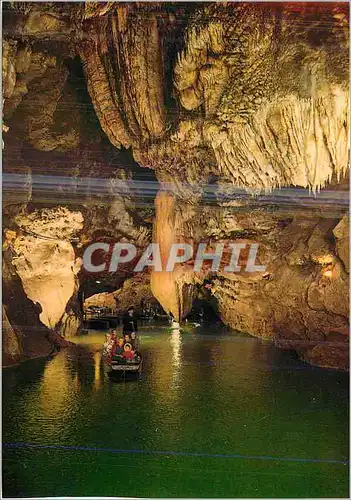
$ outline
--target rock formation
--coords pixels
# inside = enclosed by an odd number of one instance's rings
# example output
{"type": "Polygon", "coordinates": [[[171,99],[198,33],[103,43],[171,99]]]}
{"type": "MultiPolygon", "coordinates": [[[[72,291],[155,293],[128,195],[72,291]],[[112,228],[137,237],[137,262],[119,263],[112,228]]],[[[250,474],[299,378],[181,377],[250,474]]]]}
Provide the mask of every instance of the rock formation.
{"type": "MultiPolygon", "coordinates": [[[[159,243],[164,264],[172,243],[207,244],[209,249],[224,244],[224,261],[230,259],[227,243],[258,244],[257,262],[266,266],[265,272],[226,272],[223,266],[212,273],[208,263],[199,271],[194,271],[191,261],[177,265],[173,271],[151,272],[151,290],[164,309],[180,320],[188,314],[199,292],[213,304],[222,320],[234,329],[275,341],[278,346],[296,350],[302,358],[320,366],[347,368],[349,266],[347,202],[348,192],[349,116],[348,5],[340,3],[225,3],[183,4],[97,2],[95,3],[5,3],[3,52],[4,132],[4,248],[9,284],[4,293],[5,315],[5,353],[12,362],[23,359],[23,331],[10,306],[13,287],[28,311],[34,304],[33,325],[48,332],[72,334],[79,329],[82,290],[86,298],[96,293],[96,278],[112,293],[123,296],[131,282],[138,296],[147,290],[149,277],[133,277],[133,263],[124,266],[116,273],[89,274],[81,267],[84,250],[94,241],[135,243],[139,256],[150,242],[159,243]]],[[[244,248],[239,261],[243,266],[249,257],[244,248]]]]}
{"type": "Polygon", "coordinates": [[[65,311],[67,302],[76,291],[78,284],[76,277],[81,267],[81,262],[75,258],[74,250],[70,241],[73,235],[82,229],[83,221],[81,213],[77,212],[71,212],[64,208],[60,208],[56,210],[48,210],[34,211],[29,214],[19,214],[13,219],[18,228],[18,233],[10,246],[12,251],[12,262],[21,281],[27,297],[35,303],[40,304],[42,312],[39,317],[42,323],[53,330],[65,311]]]}
{"type": "Polygon", "coordinates": [[[87,308],[93,306],[111,308],[117,315],[122,316],[132,304],[134,306],[136,314],[141,314],[144,305],[153,307],[157,306],[157,302],[151,292],[150,283],[150,276],[146,273],[140,273],[131,278],[125,280],[122,287],[113,292],[104,292],[95,294],[87,298],[84,303],[84,307],[87,308]]]}

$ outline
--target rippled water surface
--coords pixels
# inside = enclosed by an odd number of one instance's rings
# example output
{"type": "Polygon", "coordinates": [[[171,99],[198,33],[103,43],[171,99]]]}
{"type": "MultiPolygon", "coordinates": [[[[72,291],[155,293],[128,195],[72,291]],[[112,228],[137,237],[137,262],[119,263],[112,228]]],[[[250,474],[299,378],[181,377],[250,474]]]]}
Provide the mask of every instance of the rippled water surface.
{"type": "Polygon", "coordinates": [[[348,455],[348,378],[346,374],[311,367],[300,362],[288,352],[279,351],[269,343],[247,336],[216,332],[214,327],[188,333],[170,332],[165,328],[144,327],[141,334],[144,359],[143,372],[139,380],[122,383],[110,379],[105,373],[100,354],[105,334],[97,332],[75,338],[76,346],[63,351],[52,360],[29,362],[3,373],[3,480],[4,496],[81,496],[211,497],[348,497],[348,465],[344,463],[348,455]]]}

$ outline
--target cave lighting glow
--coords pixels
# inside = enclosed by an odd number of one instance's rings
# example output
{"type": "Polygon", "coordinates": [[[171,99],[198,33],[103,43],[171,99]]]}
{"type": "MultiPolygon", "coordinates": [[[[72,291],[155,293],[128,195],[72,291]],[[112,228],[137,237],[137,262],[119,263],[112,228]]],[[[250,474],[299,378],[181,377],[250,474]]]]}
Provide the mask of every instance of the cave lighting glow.
{"type": "Polygon", "coordinates": [[[332,269],[328,269],[324,271],[323,272],[323,276],[327,278],[332,278],[333,276],[333,274],[332,269]]]}
{"type": "Polygon", "coordinates": [[[95,390],[98,390],[101,386],[101,352],[97,350],[94,354],[94,386],[95,390]]]}
{"type": "Polygon", "coordinates": [[[181,357],[180,353],[181,347],[181,334],[179,329],[174,329],[171,334],[171,341],[173,360],[173,364],[178,368],[179,368],[181,361],[181,357]]]}

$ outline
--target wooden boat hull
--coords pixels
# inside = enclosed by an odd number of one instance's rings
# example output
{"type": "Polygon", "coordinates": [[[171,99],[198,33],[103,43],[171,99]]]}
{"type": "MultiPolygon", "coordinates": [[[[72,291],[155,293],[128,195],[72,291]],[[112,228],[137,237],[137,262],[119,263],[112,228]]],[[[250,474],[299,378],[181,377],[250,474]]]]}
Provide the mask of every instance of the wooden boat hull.
{"type": "Polygon", "coordinates": [[[128,375],[139,374],[141,373],[142,365],[142,359],[137,363],[120,363],[117,361],[110,361],[107,366],[107,370],[109,375],[112,374],[119,374],[124,376],[128,375]]]}
{"type": "Polygon", "coordinates": [[[129,364],[131,365],[124,364],[126,365],[120,364],[115,364],[111,363],[109,366],[112,371],[116,371],[135,372],[139,372],[141,368],[141,363],[137,364],[129,364]]]}

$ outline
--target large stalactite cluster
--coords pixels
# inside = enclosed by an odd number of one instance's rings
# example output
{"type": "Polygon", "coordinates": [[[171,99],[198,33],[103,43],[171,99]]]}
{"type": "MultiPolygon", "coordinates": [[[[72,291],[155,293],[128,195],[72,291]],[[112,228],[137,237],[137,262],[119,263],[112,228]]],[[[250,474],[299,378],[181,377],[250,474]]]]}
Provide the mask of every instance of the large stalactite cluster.
{"type": "Polygon", "coordinates": [[[133,6],[124,5],[113,8],[107,15],[90,18],[84,22],[85,37],[80,53],[85,65],[90,95],[103,129],[115,147],[127,147],[162,137],[166,128],[166,114],[164,100],[164,78],[162,60],[162,42],[160,37],[157,12],[146,7],[140,11],[133,9],[133,6]]]}
{"type": "MultiPolygon", "coordinates": [[[[275,200],[261,204],[255,196],[286,187],[307,188],[312,194],[324,189],[335,200],[346,191],[349,147],[348,5],[340,3],[219,3],[179,4],[106,2],[6,4],[4,19],[3,65],[4,121],[4,167],[16,190],[5,193],[6,268],[5,279],[9,290],[13,279],[31,301],[41,303],[40,319],[45,326],[67,334],[77,330],[79,323],[78,290],[82,285],[92,294],[95,279],[79,268],[83,250],[93,241],[126,241],[135,243],[140,253],[150,241],[159,242],[163,261],[172,242],[215,244],[228,241],[260,244],[259,259],[267,265],[266,274],[229,274],[220,269],[214,276],[207,267],[196,274],[190,265],[178,264],[173,272],[151,273],[151,291],[165,309],[181,320],[188,313],[205,279],[212,279],[212,289],[207,296],[229,327],[274,340],[279,346],[296,349],[303,358],[321,366],[347,367],[348,285],[348,219],[342,206],[321,203],[314,212],[295,199],[282,211],[275,200]],[[153,210],[138,202],[128,184],[141,168],[153,170],[160,187],[153,210]],[[34,179],[39,175],[66,177],[76,185],[73,200],[66,183],[44,200],[34,179]],[[62,287],[61,299],[52,312],[47,286],[62,287]],[[81,194],[76,179],[90,178],[95,187],[81,194]],[[79,220],[68,235],[64,225],[79,220]],[[106,189],[98,190],[100,179],[107,179],[106,189]],[[62,266],[53,267],[55,251],[62,266]],[[42,227],[44,239],[37,238],[42,227]]],[[[8,344],[15,360],[21,359],[21,335],[12,300],[4,295],[8,344]]],[[[124,280],[133,278],[127,265],[116,278],[102,272],[101,279],[111,287],[120,288],[124,280]]]]}
{"type": "Polygon", "coordinates": [[[334,172],[345,173],[348,153],[348,112],[347,59],[341,53],[347,50],[347,12],[343,6],[276,6],[261,4],[233,4],[227,6],[208,4],[198,8],[190,18],[184,34],[184,47],[177,55],[173,73],[173,91],[178,101],[177,116],[167,117],[164,94],[164,55],[162,51],[162,15],[145,5],[137,9],[115,6],[106,15],[90,18],[85,23],[87,31],[83,52],[92,100],[103,127],[111,142],[117,146],[133,147],[138,160],[162,173],[165,167],[169,175],[191,183],[199,182],[205,173],[192,175],[192,164],[198,167],[198,159],[207,149],[207,156],[212,159],[211,170],[225,180],[249,188],[264,190],[291,184],[317,189],[325,185],[334,172]],[[188,154],[180,158],[181,149],[188,149],[188,154]]]}

